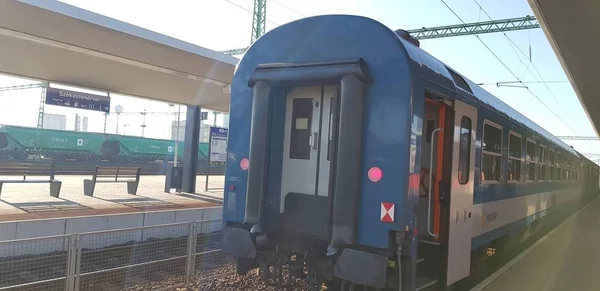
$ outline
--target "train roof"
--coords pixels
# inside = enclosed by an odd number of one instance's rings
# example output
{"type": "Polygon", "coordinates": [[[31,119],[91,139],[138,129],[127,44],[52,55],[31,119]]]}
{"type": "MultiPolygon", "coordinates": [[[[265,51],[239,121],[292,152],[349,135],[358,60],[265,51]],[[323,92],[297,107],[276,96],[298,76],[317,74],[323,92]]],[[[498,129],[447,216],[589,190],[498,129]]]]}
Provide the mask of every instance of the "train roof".
{"type": "Polygon", "coordinates": [[[413,63],[414,74],[422,76],[431,80],[454,91],[460,92],[463,96],[512,121],[530,129],[571,154],[578,156],[577,152],[564,142],[493,95],[467,78],[461,75],[445,64],[414,44],[414,41],[404,38],[401,31],[397,33],[413,63]]]}

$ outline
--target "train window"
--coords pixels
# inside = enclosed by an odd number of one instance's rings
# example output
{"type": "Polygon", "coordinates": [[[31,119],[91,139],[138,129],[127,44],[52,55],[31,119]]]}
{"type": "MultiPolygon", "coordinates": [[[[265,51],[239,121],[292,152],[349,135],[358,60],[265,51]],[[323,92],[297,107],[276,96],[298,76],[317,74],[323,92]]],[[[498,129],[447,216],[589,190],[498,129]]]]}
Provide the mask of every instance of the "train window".
{"type": "Polygon", "coordinates": [[[536,145],[534,141],[528,139],[526,143],[526,153],[525,180],[528,181],[535,181],[536,157],[537,159],[536,150],[536,145]]]}
{"type": "Polygon", "coordinates": [[[545,146],[541,145],[540,146],[538,154],[538,160],[539,164],[538,179],[540,181],[545,181],[547,177],[547,158],[548,160],[547,153],[547,149],[545,146]]]}
{"type": "Polygon", "coordinates": [[[509,143],[508,166],[508,173],[507,180],[512,181],[519,181],[521,176],[521,166],[522,140],[520,136],[515,133],[511,132],[509,135],[509,143]]]}
{"type": "Polygon", "coordinates": [[[555,160],[555,151],[551,149],[549,150],[548,159],[548,180],[555,180],[554,170],[555,160]]]}
{"type": "Polygon", "coordinates": [[[567,157],[563,152],[562,157],[562,180],[568,180],[568,172],[567,168],[568,162],[567,157]]]}
{"type": "Polygon", "coordinates": [[[568,180],[568,166],[569,160],[568,162],[568,158],[563,152],[562,158],[563,156],[563,164],[562,168],[563,168],[562,172],[563,176],[562,175],[562,180],[568,180]]]}
{"type": "Polygon", "coordinates": [[[562,156],[559,151],[556,151],[555,176],[555,180],[558,181],[562,180],[562,156]]]}
{"type": "Polygon", "coordinates": [[[483,142],[482,162],[481,171],[481,181],[486,182],[495,182],[500,181],[501,151],[502,153],[502,127],[495,125],[488,121],[484,121],[483,142]]]}
{"type": "Polygon", "coordinates": [[[290,148],[289,159],[303,159],[307,160],[310,159],[310,153],[311,147],[309,141],[311,137],[311,132],[313,109],[313,98],[297,98],[293,100],[290,144],[290,148]]]}
{"type": "Polygon", "coordinates": [[[565,164],[566,170],[566,174],[567,178],[565,179],[570,180],[572,179],[572,177],[571,162],[570,157],[566,156],[565,158],[566,166],[565,164]]]}
{"type": "Polygon", "coordinates": [[[461,120],[460,136],[460,140],[458,162],[458,179],[460,184],[466,184],[469,179],[470,164],[471,134],[472,122],[469,117],[463,116],[461,120]]]}
{"type": "Polygon", "coordinates": [[[560,180],[564,180],[565,172],[564,166],[565,164],[564,158],[565,158],[564,154],[562,153],[559,154],[558,150],[556,154],[557,156],[557,178],[555,179],[560,180]]]}
{"type": "Polygon", "coordinates": [[[567,177],[566,179],[570,181],[571,179],[572,181],[572,165],[571,160],[569,157],[567,161],[567,166],[566,166],[569,170],[567,172],[567,177]]]}
{"type": "Polygon", "coordinates": [[[565,153],[561,153],[560,158],[561,156],[560,163],[560,180],[565,180],[565,175],[566,177],[565,171],[566,173],[565,166],[566,163],[565,158],[566,158],[564,154],[565,153]]]}
{"type": "Polygon", "coordinates": [[[473,93],[471,89],[467,83],[462,76],[461,76],[452,70],[446,67],[450,73],[454,81],[456,86],[472,94],[473,93]]]}
{"type": "Polygon", "coordinates": [[[427,119],[429,120],[426,120],[426,135],[425,137],[426,143],[430,143],[431,141],[431,136],[435,127],[435,120],[431,119],[427,119]]]}

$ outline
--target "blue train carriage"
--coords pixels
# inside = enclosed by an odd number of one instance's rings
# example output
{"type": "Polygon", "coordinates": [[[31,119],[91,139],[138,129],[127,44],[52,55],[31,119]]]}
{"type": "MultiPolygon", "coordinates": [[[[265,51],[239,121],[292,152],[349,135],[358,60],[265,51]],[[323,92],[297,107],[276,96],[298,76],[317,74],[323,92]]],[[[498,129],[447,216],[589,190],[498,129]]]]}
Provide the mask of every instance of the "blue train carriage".
{"type": "Polygon", "coordinates": [[[550,210],[575,204],[598,190],[598,168],[551,134],[418,47],[418,42],[401,30],[394,32],[376,21],[358,16],[332,15],[306,18],[275,28],[256,41],[240,61],[232,83],[225,199],[223,209],[223,250],[236,256],[239,274],[258,267],[264,279],[274,284],[286,281],[273,275],[287,263],[291,277],[303,277],[315,286],[325,283],[337,290],[352,290],[356,287],[385,288],[392,290],[419,290],[431,286],[453,286],[470,275],[473,265],[489,247],[509,235],[533,230],[532,224],[543,219],[550,210]]]}

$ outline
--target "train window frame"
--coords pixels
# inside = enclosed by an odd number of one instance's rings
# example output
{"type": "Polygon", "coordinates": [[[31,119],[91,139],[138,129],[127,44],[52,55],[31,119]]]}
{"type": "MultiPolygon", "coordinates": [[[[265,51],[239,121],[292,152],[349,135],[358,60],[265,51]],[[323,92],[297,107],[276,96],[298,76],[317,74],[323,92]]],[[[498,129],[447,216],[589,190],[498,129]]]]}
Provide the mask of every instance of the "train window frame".
{"type": "Polygon", "coordinates": [[[573,181],[573,174],[574,170],[573,163],[573,157],[569,155],[568,166],[569,169],[568,176],[569,181],[573,181]]]}
{"type": "Polygon", "coordinates": [[[562,154],[560,150],[556,150],[555,155],[555,181],[562,181],[562,173],[563,169],[562,164],[562,154]]]}
{"type": "Polygon", "coordinates": [[[523,140],[522,135],[514,131],[510,130],[509,133],[507,147],[508,148],[507,155],[507,166],[505,171],[506,179],[508,183],[517,183],[521,182],[522,177],[523,163],[523,140]],[[511,156],[511,137],[515,137],[519,139],[519,157],[511,156]],[[516,179],[510,179],[509,172],[510,168],[509,164],[511,160],[513,161],[517,161],[518,169],[518,174],[516,179]]]}
{"type": "Polygon", "coordinates": [[[457,173],[457,177],[459,184],[464,185],[469,183],[470,170],[470,164],[472,141],[472,132],[473,122],[471,117],[465,115],[461,117],[459,132],[459,142],[458,151],[459,149],[458,158],[457,173]],[[462,148],[462,137],[463,129],[468,129],[468,138],[466,144],[466,148],[462,148]],[[465,128],[463,123],[466,119],[468,122],[468,128],[465,128]],[[462,159],[466,159],[466,162],[461,163],[462,159]],[[463,175],[460,174],[462,171],[463,175]],[[466,175],[463,174],[466,173],[466,175]]]}
{"type": "Polygon", "coordinates": [[[561,152],[561,166],[560,164],[561,172],[561,181],[565,181],[566,179],[566,173],[565,175],[566,169],[566,156],[564,152],[561,152]]]}
{"type": "Polygon", "coordinates": [[[575,161],[576,157],[572,157],[570,160],[571,164],[570,163],[571,173],[571,181],[575,181],[576,169],[575,165],[575,161]]]}
{"type": "Polygon", "coordinates": [[[533,182],[537,181],[538,163],[538,147],[536,141],[528,137],[525,141],[525,148],[524,146],[525,154],[525,172],[523,173],[526,173],[524,180],[526,182],[533,182]],[[533,155],[531,155],[532,159],[531,161],[528,160],[529,148],[529,144],[533,144],[533,155]],[[529,170],[528,166],[530,165],[533,164],[533,179],[529,179],[529,170]]]}
{"type": "Polygon", "coordinates": [[[538,165],[539,169],[538,170],[537,181],[547,181],[548,179],[548,147],[540,143],[539,145],[538,158],[538,165]],[[541,173],[544,172],[544,179],[540,179],[540,173],[541,173]],[[543,147],[545,155],[541,155],[542,150],[541,150],[543,147]]]}
{"type": "Polygon", "coordinates": [[[485,184],[497,184],[501,182],[502,178],[502,150],[504,146],[504,131],[502,126],[489,120],[485,119],[484,118],[483,125],[481,143],[481,160],[480,183],[485,184]],[[485,137],[486,131],[486,125],[493,127],[500,130],[500,153],[493,152],[484,150],[485,137]],[[488,155],[500,158],[498,173],[498,178],[496,179],[486,180],[483,178],[484,160],[484,155],[488,155]]]}
{"type": "Polygon", "coordinates": [[[548,177],[547,181],[555,181],[555,171],[554,171],[556,159],[556,151],[553,149],[549,148],[548,151],[548,177]],[[549,158],[552,157],[552,160],[549,158]]]}
{"type": "Polygon", "coordinates": [[[568,164],[569,164],[569,160],[568,156],[564,153],[563,154],[563,179],[564,181],[568,181],[568,173],[569,169],[568,164]]]}
{"type": "Polygon", "coordinates": [[[566,179],[567,181],[571,181],[572,179],[571,159],[571,158],[569,155],[566,159],[566,179]]]}
{"type": "Polygon", "coordinates": [[[314,119],[315,110],[320,110],[315,108],[314,98],[304,97],[298,98],[293,98],[291,106],[291,121],[288,126],[290,131],[289,141],[289,151],[286,158],[292,160],[311,160],[311,149],[309,143],[304,141],[309,139],[312,133],[313,122],[317,122],[314,119]],[[307,121],[306,128],[298,129],[297,123],[299,119],[306,119],[307,121]],[[307,111],[310,107],[310,112],[307,111]]]}

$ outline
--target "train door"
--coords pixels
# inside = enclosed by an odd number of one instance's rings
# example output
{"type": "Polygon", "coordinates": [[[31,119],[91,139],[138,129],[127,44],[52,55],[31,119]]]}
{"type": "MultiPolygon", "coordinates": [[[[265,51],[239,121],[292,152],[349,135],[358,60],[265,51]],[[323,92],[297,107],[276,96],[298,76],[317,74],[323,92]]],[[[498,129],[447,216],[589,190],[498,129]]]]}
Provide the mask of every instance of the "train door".
{"type": "Polygon", "coordinates": [[[420,184],[418,214],[419,242],[418,246],[417,279],[416,283],[417,291],[437,283],[442,275],[441,271],[445,261],[443,243],[444,241],[440,239],[444,233],[443,226],[447,224],[442,207],[441,200],[449,180],[449,168],[447,160],[450,156],[451,144],[448,140],[448,135],[452,133],[451,108],[446,100],[427,94],[424,112],[422,139],[420,184]]]}
{"type": "MultiPolygon", "coordinates": [[[[312,229],[315,225],[306,224],[306,219],[303,226],[298,225],[300,219],[298,215],[304,216],[314,214],[311,220],[318,220],[319,226],[328,225],[323,220],[328,221],[328,198],[330,191],[330,167],[333,155],[335,128],[334,124],[337,116],[337,86],[317,86],[313,87],[296,87],[291,89],[287,96],[282,172],[280,207],[280,213],[288,213],[283,218],[283,227],[299,232],[308,232],[312,235],[316,234],[312,229]]],[[[324,228],[316,232],[323,234],[324,228]]]]}
{"type": "Polygon", "coordinates": [[[439,244],[440,224],[440,183],[443,179],[443,169],[445,145],[444,141],[446,122],[446,117],[448,106],[443,102],[434,101],[431,99],[426,99],[423,127],[422,147],[421,164],[419,202],[419,227],[420,239],[425,242],[439,244]]]}
{"type": "Polygon", "coordinates": [[[475,136],[477,128],[477,109],[460,101],[454,101],[454,125],[451,180],[450,184],[449,219],[448,224],[446,284],[449,285],[456,282],[470,274],[470,267],[472,228],[472,214],[474,182],[475,136]]]}

